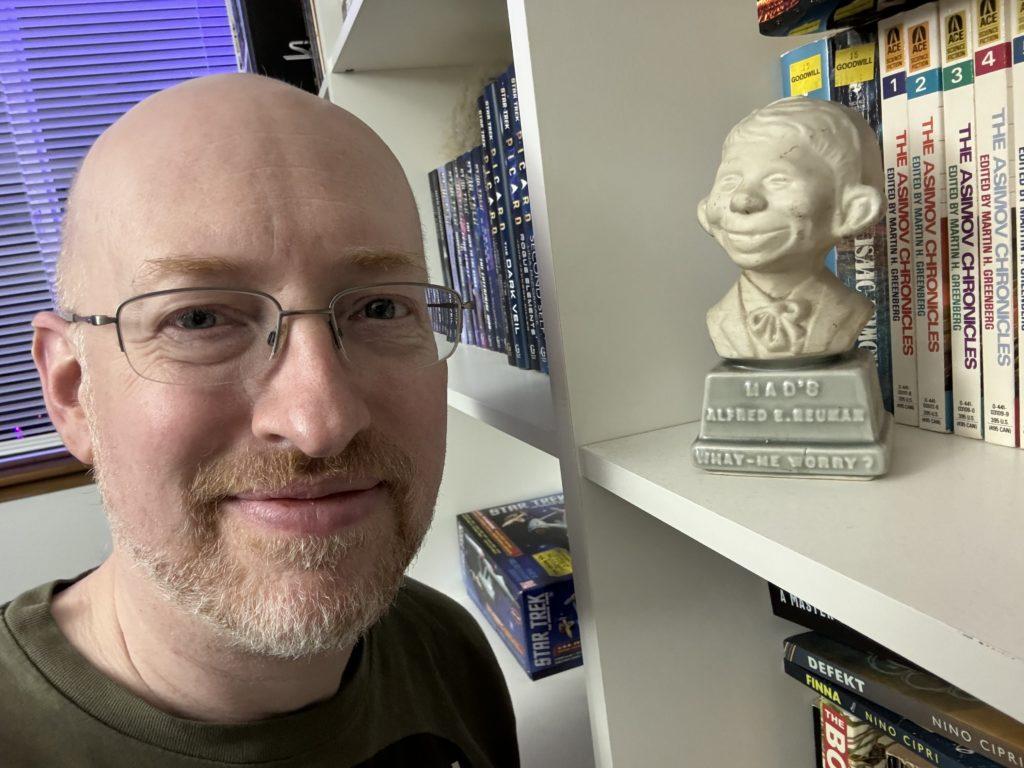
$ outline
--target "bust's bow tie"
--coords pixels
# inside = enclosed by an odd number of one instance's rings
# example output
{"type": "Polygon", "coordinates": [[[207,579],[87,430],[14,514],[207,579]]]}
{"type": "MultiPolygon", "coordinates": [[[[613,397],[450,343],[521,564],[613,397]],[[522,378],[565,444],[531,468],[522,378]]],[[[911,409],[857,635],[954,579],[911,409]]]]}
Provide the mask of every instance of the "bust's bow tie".
{"type": "Polygon", "coordinates": [[[747,324],[752,337],[767,350],[774,353],[798,351],[806,336],[806,330],[803,324],[810,312],[810,303],[802,299],[784,299],[774,301],[748,311],[747,324]]]}

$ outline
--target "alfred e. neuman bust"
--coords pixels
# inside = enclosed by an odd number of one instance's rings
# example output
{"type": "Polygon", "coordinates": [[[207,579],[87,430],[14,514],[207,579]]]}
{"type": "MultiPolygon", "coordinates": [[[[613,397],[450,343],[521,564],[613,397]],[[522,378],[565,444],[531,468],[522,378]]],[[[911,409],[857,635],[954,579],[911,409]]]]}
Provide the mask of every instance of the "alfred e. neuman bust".
{"type": "Polygon", "coordinates": [[[725,140],[720,166],[711,192],[698,206],[698,220],[742,270],[739,280],[707,314],[708,331],[720,357],[737,360],[772,360],[836,355],[849,351],[874,310],[872,301],[845,286],[825,265],[825,256],[840,238],[857,233],[878,220],[882,207],[882,162],[876,136],[858,113],[833,102],[797,97],[778,100],[751,113],[733,128],[725,140]]]}

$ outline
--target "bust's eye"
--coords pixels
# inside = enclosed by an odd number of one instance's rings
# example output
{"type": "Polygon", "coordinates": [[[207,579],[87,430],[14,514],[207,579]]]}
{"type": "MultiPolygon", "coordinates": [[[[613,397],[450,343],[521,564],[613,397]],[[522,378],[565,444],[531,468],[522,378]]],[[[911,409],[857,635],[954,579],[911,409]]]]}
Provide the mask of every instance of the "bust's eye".
{"type": "Polygon", "coordinates": [[[773,173],[765,178],[764,181],[765,186],[772,189],[778,189],[783,188],[789,185],[791,181],[791,177],[785,174],[779,173],[773,173]]]}
{"type": "Polygon", "coordinates": [[[730,191],[739,186],[741,179],[740,174],[726,174],[718,178],[717,186],[724,191],[730,191]]]}

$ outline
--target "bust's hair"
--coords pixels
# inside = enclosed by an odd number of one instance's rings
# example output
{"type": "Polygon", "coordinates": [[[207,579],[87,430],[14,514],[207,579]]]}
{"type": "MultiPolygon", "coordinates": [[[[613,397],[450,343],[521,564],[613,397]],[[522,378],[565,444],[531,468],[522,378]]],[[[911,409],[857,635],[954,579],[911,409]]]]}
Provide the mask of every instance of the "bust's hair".
{"type": "Polygon", "coordinates": [[[876,135],[864,119],[854,111],[838,103],[797,96],[781,99],[754,111],[742,120],[730,131],[723,145],[723,156],[736,143],[754,143],[767,140],[774,142],[784,141],[788,138],[806,145],[823,159],[835,172],[838,192],[851,185],[862,184],[874,187],[881,193],[883,188],[881,155],[876,135]]]}

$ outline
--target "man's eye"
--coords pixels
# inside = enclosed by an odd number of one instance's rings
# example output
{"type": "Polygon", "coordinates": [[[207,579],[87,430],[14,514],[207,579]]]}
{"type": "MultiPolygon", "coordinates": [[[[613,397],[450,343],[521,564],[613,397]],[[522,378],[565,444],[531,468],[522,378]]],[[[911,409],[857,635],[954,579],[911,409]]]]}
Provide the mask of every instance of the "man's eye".
{"type": "Polygon", "coordinates": [[[356,315],[371,320],[390,320],[407,316],[409,312],[408,308],[392,299],[386,298],[379,298],[368,301],[356,315]]]}
{"type": "Polygon", "coordinates": [[[177,313],[172,318],[174,326],[185,330],[202,330],[211,328],[222,323],[214,312],[209,309],[200,307],[193,307],[177,313]]]}
{"type": "Polygon", "coordinates": [[[766,177],[764,181],[765,185],[774,188],[781,188],[786,186],[791,182],[791,178],[784,174],[776,173],[766,177]]]}

